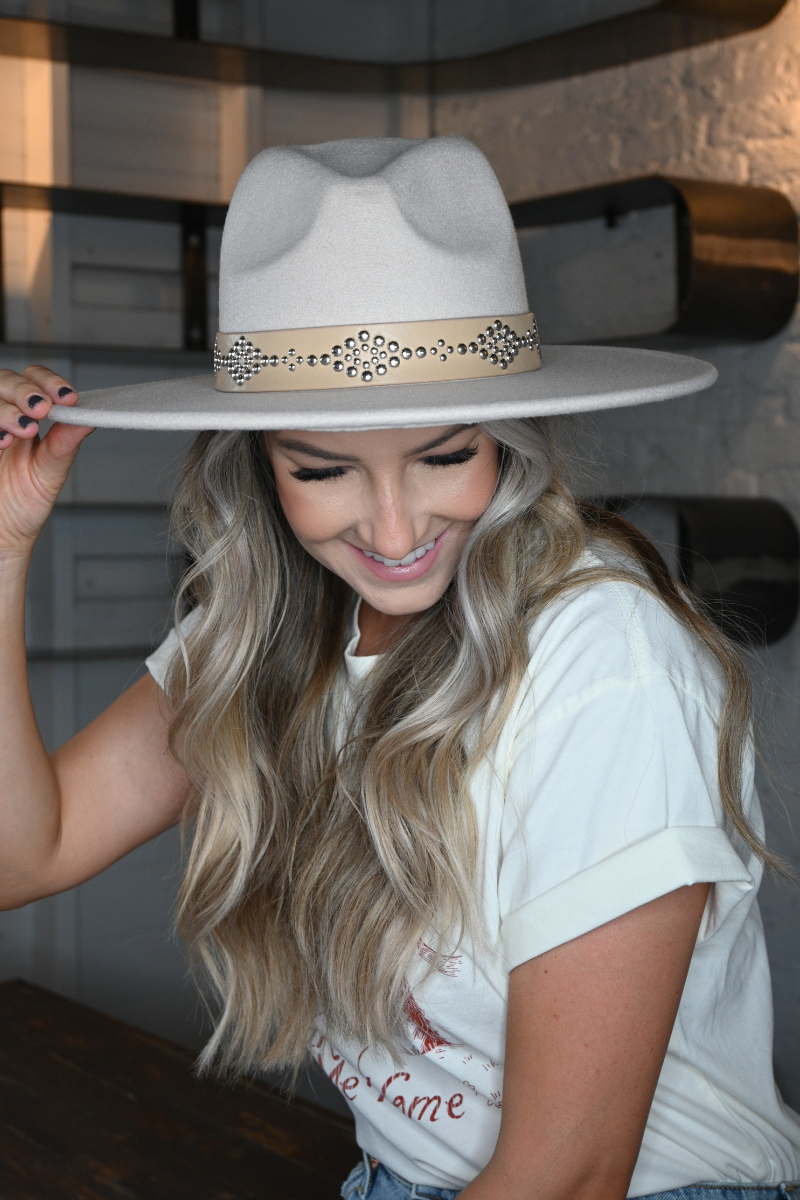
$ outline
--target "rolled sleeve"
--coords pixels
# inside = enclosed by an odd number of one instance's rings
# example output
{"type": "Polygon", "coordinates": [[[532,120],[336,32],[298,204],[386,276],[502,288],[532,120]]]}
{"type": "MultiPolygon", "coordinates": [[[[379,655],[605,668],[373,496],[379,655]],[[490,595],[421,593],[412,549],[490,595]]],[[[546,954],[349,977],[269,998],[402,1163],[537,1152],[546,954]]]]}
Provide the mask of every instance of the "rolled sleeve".
{"type": "Polygon", "coordinates": [[[577,937],[678,888],[704,882],[716,884],[714,896],[707,907],[698,941],[706,940],[744,896],[754,888],[754,881],[721,828],[699,827],[670,827],[576,874],[508,914],[501,926],[502,952],[509,969],[577,937]]]}
{"type": "Polygon", "coordinates": [[[709,939],[740,901],[755,888],[753,857],[744,863],[728,834],[718,784],[716,720],[701,696],[693,696],[665,675],[631,679],[600,692],[595,686],[583,703],[574,703],[569,713],[548,724],[546,712],[532,717],[523,733],[508,786],[502,855],[498,879],[503,957],[509,969],[676,889],[702,882],[714,883],[701,926],[700,940],[709,939]]]}

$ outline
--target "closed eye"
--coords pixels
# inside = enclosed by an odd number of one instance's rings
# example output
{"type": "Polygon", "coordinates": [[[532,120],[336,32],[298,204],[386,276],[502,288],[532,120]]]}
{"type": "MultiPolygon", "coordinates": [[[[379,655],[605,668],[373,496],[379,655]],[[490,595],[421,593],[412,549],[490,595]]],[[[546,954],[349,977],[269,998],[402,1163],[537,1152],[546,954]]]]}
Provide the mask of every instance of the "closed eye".
{"type": "Polygon", "coordinates": [[[323,481],[342,477],[345,473],[345,469],[341,466],[334,466],[323,468],[312,468],[302,467],[291,473],[294,478],[302,482],[317,481],[323,481]]]}
{"type": "Polygon", "coordinates": [[[444,467],[446,466],[463,464],[471,460],[478,452],[478,447],[467,448],[447,454],[431,455],[425,457],[421,461],[430,466],[444,467]]]}
{"type": "MultiPolygon", "coordinates": [[[[444,467],[464,464],[471,460],[478,452],[478,447],[468,447],[451,453],[425,456],[420,460],[426,465],[436,467],[444,467]]],[[[301,482],[322,481],[340,478],[346,474],[346,469],[340,465],[322,468],[316,468],[302,467],[292,472],[292,477],[301,482]]]]}

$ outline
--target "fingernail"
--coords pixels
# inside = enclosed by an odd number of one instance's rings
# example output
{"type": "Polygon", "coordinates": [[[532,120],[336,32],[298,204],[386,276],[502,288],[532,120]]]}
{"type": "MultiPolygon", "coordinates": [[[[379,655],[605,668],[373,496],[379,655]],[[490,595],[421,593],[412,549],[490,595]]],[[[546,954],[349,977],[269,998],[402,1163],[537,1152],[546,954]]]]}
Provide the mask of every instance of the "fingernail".
{"type": "Polygon", "coordinates": [[[44,402],[44,397],[35,394],[29,397],[27,401],[29,408],[34,408],[38,404],[44,402]]]}
{"type": "Polygon", "coordinates": [[[18,419],[18,423],[21,428],[26,429],[31,425],[35,423],[34,419],[26,416],[20,416],[18,419]]]}
{"type": "Polygon", "coordinates": [[[58,389],[58,395],[61,399],[75,391],[70,387],[64,386],[58,389]]]}

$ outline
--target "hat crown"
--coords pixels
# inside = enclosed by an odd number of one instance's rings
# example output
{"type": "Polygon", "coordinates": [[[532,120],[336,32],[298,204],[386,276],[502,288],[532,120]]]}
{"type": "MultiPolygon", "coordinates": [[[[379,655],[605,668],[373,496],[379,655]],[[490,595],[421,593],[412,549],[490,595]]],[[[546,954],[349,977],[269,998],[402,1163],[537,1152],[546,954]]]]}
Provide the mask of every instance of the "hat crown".
{"type": "Polygon", "coordinates": [[[421,141],[385,138],[345,140],[304,147],[277,147],[263,151],[248,166],[234,191],[223,235],[220,271],[220,331],[228,333],[382,322],[418,321],[526,312],[528,306],[517,240],[509,211],[495,174],[483,154],[464,138],[444,137],[421,141]]]}

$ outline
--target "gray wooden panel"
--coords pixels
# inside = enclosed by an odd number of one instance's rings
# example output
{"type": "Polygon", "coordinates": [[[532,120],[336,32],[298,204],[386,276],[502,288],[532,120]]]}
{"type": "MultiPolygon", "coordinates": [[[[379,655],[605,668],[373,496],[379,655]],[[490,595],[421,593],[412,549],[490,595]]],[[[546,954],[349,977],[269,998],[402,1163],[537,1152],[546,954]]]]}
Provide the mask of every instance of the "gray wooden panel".
{"type": "Polygon", "coordinates": [[[86,68],[72,68],[71,79],[73,178],[74,186],[214,202],[220,195],[218,142],[219,122],[218,89],[214,85],[133,73],[116,73],[86,68]]]}
{"type": "Polygon", "coordinates": [[[108,217],[58,214],[61,218],[69,222],[70,254],[72,263],[89,266],[124,267],[139,270],[165,271],[179,273],[181,261],[180,229],[177,223],[146,220],[131,220],[108,217]]]}
{"type": "Polygon", "coordinates": [[[396,136],[401,131],[398,127],[397,98],[389,94],[317,93],[270,89],[264,92],[263,125],[263,139],[266,145],[293,144],[309,144],[342,138],[396,136]]]}
{"type": "Polygon", "coordinates": [[[174,479],[182,463],[186,450],[194,435],[176,432],[159,434],[136,431],[97,430],[82,446],[70,476],[64,499],[79,503],[98,504],[148,504],[167,501],[171,495],[174,479]]]}
{"type": "Polygon", "coordinates": [[[172,35],[173,17],[171,0],[49,0],[54,9],[65,9],[63,18],[53,13],[53,19],[66,20],[71,23],[167,36],[172,35]]]}
{"type": "Polygon", "coordinates": [[[357,61],[395,63],[466,57],[481,54],[653,6],[658,0],[570,0],[539,0],[534,4],[522,4],[517,0],[390,0],[294,0],[290,5],[281,0],[200,0],[201,32],[206,40],[243,44],[288,52],[357,61]]]}
{"type": "Polygon", "coordinates": [[[56,317],[61,341],[80,344],[180,349],[182,342],[181,234],[177,223],[54,214],[52,229],[54,274],[58,287],[56,317]]]}
{"type": "MultiPolygon", "coordinates": [[[[174,309],[179,307],[179,301],[171,311],[159,311],[158,307],[143,311],[133,311],[129,306],[111,304],[106,307],[76,304],[72,311],[72,341],[86,344],[122,346],[178,348],[182,342],[182,315],[174,309]]],[[[102,291],[105,284],[115,282],[101,279],[100,272],[93,272],[92,287],[94,292],[102,291]]],[[[153,274],[149,273],[147,284],[153,284],[153,274]]],[[[165,294],[172,281],[166,280],[167,286],[163,290],[165,294]]],[[[130,272],[125,283],[131,283],[130,272]]]]}
{"type": "Polygon", "coordinates": [[[73,652],[149,648],[163,638],[171,613],[171,597],[181,571],[181,557],[169,543],[167,517],[163,510],[146,508],[71,508],[63,505],[54,511],[35,549],[27,596],[27,643],[29,652],[41,657],[52,653],[63,657],[73,652]]]}
{"type": "Polygon", "coordinates": [[[169,0],[0,0],[0,15],[41,19],[166,36],[170,36],[172,31],[172,6],[169,0]]]}
{"type": "Polygon", "coordinates": [[[77,889],[78,895],[80,939],[77,997],[85,1003],[185,1045],[199,1046],[208,1027],[197,990],[189,975],[184,947],[174,929],[175,900],[181,869],[180,838],[176,829],[155,838],[77,889]]]}

